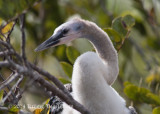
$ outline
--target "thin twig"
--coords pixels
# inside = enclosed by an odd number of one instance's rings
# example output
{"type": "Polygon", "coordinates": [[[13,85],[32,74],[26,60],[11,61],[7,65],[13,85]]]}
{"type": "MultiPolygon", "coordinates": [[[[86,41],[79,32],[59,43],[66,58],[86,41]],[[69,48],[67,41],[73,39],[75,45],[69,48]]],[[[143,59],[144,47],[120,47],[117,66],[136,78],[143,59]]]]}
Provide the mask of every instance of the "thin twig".
{"type": "MultiPolygon", "coordinates": [[[[52,91],[53,95],[56,95],[68,104],[69,105],[74,107],[72,108],[74,108],[83,114],[90,114],[90,112],[84,107],[82,106],[84,105],[82,105],[76,101],[72,98],[70,98],[61,91],[55,87],[47,81],[42,78],[41,77],[37,75],[37,77],[40,77],[36,80],[45,87],[46,87],[47,90],[52,91]]],[[[36,74],[33,75],[36,76],[36,74]]]]}
{"type": "MultiPolygon", "coordinates": [[[[12,45],[6,42],[0,40],[0,44],[5,46],[8,50],[9,51],[2,51],[0,52],[4,54],[2,55],[8,57],[8,54],[12,54],[13,53],[17,58],[18,62],[21,62],[19,63],[23,62],[23,60],[21,56],[17,53],[16,52],[12,46],[12,45]]],[[[0,46],[1,50],[4,50],[1,48],[0,46]]]]}
{"type": "Polygon", "coordinates": [[[14,23],[12,27],[7,36],[6,41],[6,42],[10,43],[10,36],[17,22],[17,18],[14,22],[14,23]]]}
{"type": "Polygon", "coordinates": [[[10,110],[6,107],[1,107],[0,105],[0,110],[3,111],[8,111],[10,110]]]}
{"type": "MultiPolygon", "coordinates": [[[[0,34],[6,39],[8,38],[1,32],[1,28],[0,30],[0,34]]],[[[3,41],[3,38],[0,39],[3,41]]]]}
{"type": "Polygon", "coordinates": [[[16,96],[17,100],[19,101],[21,98],[23,93],[32,85],[33,85],[34,81],[35,83],[36,78],[35,77],[33,78],[29,78],[29,81],[26,83],[24,88],[20,91],[19,92],[16,96]]]}
{"type": "MultiPolygon", "coordinates": [[[[0,79],[1,77],[2,81],[6,81],[5,80],[1,74],[0,75],[0,79]]],[[[8,90],[11,90],[11,88],[8,84],[7,86],[8,90]]],[[[12,98],[15,98],[14,94],[12,92],[11,96],[12,94],[12,98]]],[[[12,72],[9,77],[10,77],[14,74],[12,72]]],[[[9,97],[8,99],[10,99],[9,97]]]]}
{"type": "Polygon", "coordinates": [[[11,89],[6,96],[2,99],[1,103],[4,103],[9,96],[11,95],[14,90],[23,79],[23,76],[21,76],[14,86],[13,85],[11,89]]]}
{"type": "MultiPolygon", "coordinates": [[[[24,22],[24,17],[21,17],[21,23],[22,41],[22,48],[21,46],[22,52],[22,56],[21,56],[17,53],[16,52],[12,46],[12,45],[8,43],[1,40],[0,39],[0,44],[7,48],[8,52],[7,51],[3,51],[3,54],[6,59],[7,62],[1,62],[1,66],[2,64],[4,65],[5,63],[6,67],[8,67],[13,69],[16,71],[15,75],[11,76],[11,78],[4,82],[1,87],[0,89],[4,88],[5,87],[9,84],[19,76],[24,75],[22,76],[27,76],[35,81],[37,82],[35,83],[40,83],[41,86],[45,88],[46,88],[47,91],[51,91],[52,93],[52,95],[56,95],[64,101],[69,105],[71,106],[83,114],[90,114],[88,110],[82,105],[73,99],[71,95],[68,92],[60,81],[56,78],[47,72],[33,65],[27,61],[25,54],[25,38],[23,22],[24,22]],[[19,64],[13,60],[8,57],[8,54],[12,52],[11,51],[12,49],[15,56],[16,54],[17,60],[19,57],[19,61],[23,61],[28,64],[19,64]],[[40,74],[41,74],[49,79],[55,83],[55,85],[50,83],[50,82],[44,79],[40,74]],[[36,71],[38,72],[35,72],[36,71]]],[[[7,95],[7,97],[3,100],[5,101],[8,96],[13,92],[11,90],[7,95]]],[[[16,83],[12,88],[13,91],[17,85],[16,83]]],[[[4,50],[3,48],[0,49],[4,50]]]]}
{"type": "Polygon", "coordinates": [[[22,14],[20,17],[20,27],[22,35],[22,41],[21,45],[22,53],[21,51],[22,57],[23,59],[26,64],[26,60],[25,49],[25,43],[26,41],[24,29],[25,25],[25,14],[22,14]]]}
{"type": "MultiPolygon", "coordinates": [[[[10,109],[9,108],[0,106],[0,110],[3,111],[9,112],[10,109]]],[[[20,110],[19,113],[20,114],[32,114],[32,113],[20,110]]]]}
{"type": "Polygon", "coordinates": [[[10,66],[11,67],[12,67],[17,70],[18,73],[21,74],[29,76],[32,78],[37,78],[36,81],[37,82],[39,82],[42,86],[43,84],[43,87],[47,88],[47,90],[52,92],[53,94],[58,96],[69,105],[73,106],[72,105],[74,106],[72,107],[84,114],[89,114],[89,112],[80,104],[72,98],[71,98],[66,95],[60,90],[56,88],[53,84],[51,84],[40,76],[38,73],[31,71],[25,67],[23,66],[21,66],[17,64],[11,60],[9,60],[10,66]]]}
{"type": "Polygon", "coordinates": [[[2,83],[0,86],[0,90],[1,90],[5,87],[16,79],[19,75],[20,74],[16,73],[15,74],[11,76],[8,78],[3,82],[2,83]]]}
{"type": "Polygon", "coordinates": [[[15,90],[14,94],[16,95],[13,100],[14,105],[15,104],[18,104],[19,101],[22,96],[22,93],[21,95],[19,94],[21,91],[20,87],[19,87],[23,80],[24,76],[23,75],[19,76],[21,77],[21,80],[18,82],[16,87],[15,90]]]}
{"type": "Polygon", "coordinates": [[[11,66],[12,67],[17,70],[18,73],[21,74],[29,76],[32,78],[36,78],[36,82],[38,82],[49,91],[50,91],[55,95],[56,95],[68,104],[69,105],[74,107],[72,108],[74,108],[84,114],[90,114],[88,110],[86,108],[76,101],[71,97],[69,97],[62,92],[62,91],[57,88],[52,84],[51,84],[40,76],[38,73],[31,71],[25,67],[23,66],[21,66],[17,64],[11,60],[9,60],[9,62],[11,66]]]}
{"type": "MultiPolygon", "coordinates": [[[[6,90],[4,90],[4,94],[3,94],[4,96],[7,95],[7,91],[6,90]]],[[[2,79],[2,81],[4,81],[4,79],[3,76],[0,74],[0,77],[2,79]]],[[[8,100],[10,102],[11,100],[9,97],[8,100]]],[[[8,87],[8,86],[7,86],[8,87]]],[[[8,88],[9,89],[9,88],[8,88]]]]}
{"type": "Polygon", "coordinates": [[[5,56],[5,54],[9,55],[13,55],[14,53],[14,51],[13,50],[7,51],[8,50],[1,52],[0,53],[1,58],[3,56],[5,56]]]}
{"type": "Polygon", "coordinates": [[[70,94],[61,82],[54,76],[40,68],[30,63],[29,64],[30,66],[39,73],[43,75],[49,79],[58,87],[60,88],[58,89],[62,89],[60,90],[64,91],[64,93],[70,97],[72,97],[70,94]]]}
{"type": "Polygon", "coordinates": [[[129,38],[130,31],[128,31],[125,37],[122,41],[120,46],[117,50],[117,52],[119,52],[123,45],[125,41],[125,40],[129,38]]]}

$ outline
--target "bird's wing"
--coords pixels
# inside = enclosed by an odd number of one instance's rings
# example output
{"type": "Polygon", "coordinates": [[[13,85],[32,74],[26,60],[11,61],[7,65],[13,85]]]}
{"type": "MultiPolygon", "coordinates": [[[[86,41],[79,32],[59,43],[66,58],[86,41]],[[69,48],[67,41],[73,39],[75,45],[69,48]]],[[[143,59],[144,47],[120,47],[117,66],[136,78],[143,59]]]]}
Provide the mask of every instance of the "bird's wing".
{"type": "MultiPolygon", "coordinates": [[[[50,111],[50,113],[48,114],[61,114],[61,113],[63,110],[63,104],[62,100],[58,97],[56,96],[54,96],[50,98],[49,105],[51,106],[50,111]]],[[[66,84],[64,85],[67,90],[71,93],[72,91],[72,85],[70,84],[66,84]]],[[[130,114],[137,114],[137,113],[134,107],[130,106],[129,107],[128,109],[130,110],[130,114]]]]}
{"type": "Polygon", "coordinates": [[[130,106],[129,105],[130,114],[137,114],[137,113],[134,107],[130,106]]]}
{"type": "MultiPolygon", "coordinates": [[[[48,114],[61,114],[61,113],[63,110],[63,104],[62,100],[58,97],[56,96],[52,96],[50,99],[49,103],[48,103],[50,106],[50,113],[48,114]]],[[[72,85],[70,84],[66,84],[64,85],[67,90],[71,93],[72,91],[72,85]]]]}

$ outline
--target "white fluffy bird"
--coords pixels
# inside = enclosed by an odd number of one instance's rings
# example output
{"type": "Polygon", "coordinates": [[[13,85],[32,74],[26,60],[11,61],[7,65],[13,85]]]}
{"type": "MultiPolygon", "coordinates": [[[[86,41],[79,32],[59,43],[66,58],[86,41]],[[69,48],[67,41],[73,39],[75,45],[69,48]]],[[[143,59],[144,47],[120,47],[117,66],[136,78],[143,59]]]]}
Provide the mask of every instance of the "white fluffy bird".
{"type": "MultiPolygon", "coordinates": [[[[67,43],[78,38],[84,38],[89,40],[93,45],[97,53],[93,52],[87,52],[78,57],[74,65],[74,67],[72,77],[73,98],[83,105],[85,107],[92,113],[90,114],[134,114],[134,109],[130,109],[126,107],[126,105],[125,100],[110,86],[113,84],[117,77],[119,72],[118,61],[118,57],[117,52],[114,47],[110,39],[106,33],[94,23],[92,22],[81,19],[73,19],[61,25],[55,30],[53,35],[47,40],[37,47],[35,51],[39,51],[55,46],[67,43]]],[[[62,114],[79,114],[79,112],[70,107],[66,104],[64,102],[63,107],[63,109],[62,114]]]]}

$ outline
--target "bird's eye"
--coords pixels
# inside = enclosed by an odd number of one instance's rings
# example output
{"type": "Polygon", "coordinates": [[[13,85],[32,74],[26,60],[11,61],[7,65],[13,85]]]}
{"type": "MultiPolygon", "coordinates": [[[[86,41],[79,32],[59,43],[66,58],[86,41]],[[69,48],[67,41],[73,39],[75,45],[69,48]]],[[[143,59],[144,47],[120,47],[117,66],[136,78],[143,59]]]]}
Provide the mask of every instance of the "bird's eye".
{"type": "Polygon", "coordinates": [[[68,33],[69,29],[64,29],[63,31],[63,35],[64,34],[68,33]]]}

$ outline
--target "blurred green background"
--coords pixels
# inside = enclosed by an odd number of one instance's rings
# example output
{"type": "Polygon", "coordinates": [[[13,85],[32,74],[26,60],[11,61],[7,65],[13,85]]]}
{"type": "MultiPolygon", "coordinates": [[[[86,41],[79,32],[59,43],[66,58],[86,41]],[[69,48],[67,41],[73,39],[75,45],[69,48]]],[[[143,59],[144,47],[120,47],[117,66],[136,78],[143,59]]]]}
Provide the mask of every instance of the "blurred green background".
{"type": "MultiPolygon", "coordinates": [[[[71,81],[71,77],[73,64],[76,57],[83,53],[87,51],[93,51],[94,49],[90,43],[86,40],[82,39],[78,39],[66,45],[57,46],[57,47],[48,49],[44,51],[36,53],[34,50],[37,46],[52,35],[55,28],[66,21],[70,18],[75,17],[80,17],[94,22],[103,29],[112,27],[112,22],[118,17],[122,17],[126,15],[131,15],[135,20],[135,25],[131,29],[130,36],[126,39],[119,52],[119,64],[120,72],[118,78],[114,84],[113,87],[117,90],[120,95],[126,99],[127,105],[132,105],[135,107],[139,114],[151,114],[154,108],[160,106],[160,88],[159,90],[160,82],[160,0],[43,0],[39,1],[33,6],[36,1],[32,0],[0,0],[0,26],[4,25],[7,21],[13,19],[21,13],[26,11],[25,20],[26,28],[25,26],[26,38],[26,54],[29,61],[37,64],[53,75],[60,79],[63,83],[67,83],[71,81]]],[[[40,92],[31,86],[24,94],[21,102],[24,103],[36,104],[44,102],[47,98],[40,92]]],[[[17,23],[11,35],[11,43],[18,52],[20,52],[21,34],[19,24],[19,22],[17,23]]]]}

